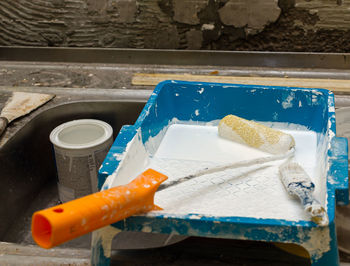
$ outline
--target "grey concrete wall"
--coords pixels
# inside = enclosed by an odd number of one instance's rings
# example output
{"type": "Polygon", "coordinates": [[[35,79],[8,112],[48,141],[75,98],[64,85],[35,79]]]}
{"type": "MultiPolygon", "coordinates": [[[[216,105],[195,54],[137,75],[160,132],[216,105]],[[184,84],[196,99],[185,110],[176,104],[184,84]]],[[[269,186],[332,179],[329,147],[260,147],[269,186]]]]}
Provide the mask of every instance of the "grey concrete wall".
{"type": "Polygon", "coordinates": [[[0,45],[50,46],[148,48],[193,49],[261,50],[282,51],[297,51],[346,52],[350,50],[350,0],[195,0],[35,0],[0,0],[0,45]]]}

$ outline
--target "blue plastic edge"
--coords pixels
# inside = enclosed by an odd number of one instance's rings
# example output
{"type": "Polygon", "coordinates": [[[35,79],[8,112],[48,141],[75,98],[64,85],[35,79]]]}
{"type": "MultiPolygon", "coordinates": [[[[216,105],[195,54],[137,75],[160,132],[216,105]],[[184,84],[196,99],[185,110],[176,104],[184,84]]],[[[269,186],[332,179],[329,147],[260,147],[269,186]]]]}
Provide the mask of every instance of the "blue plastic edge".
{"type": "Polygon", "coordinates": [[[335,198],[337,205],[346,205],[349,203],[348,176],[348,141],[346,138],[338,137],[334,137],[331,144],[331,148],[329,151],[329,155],[330,161],[329,159],[330,166],[329,181],[332,185],[335,190],[335,198]]]}

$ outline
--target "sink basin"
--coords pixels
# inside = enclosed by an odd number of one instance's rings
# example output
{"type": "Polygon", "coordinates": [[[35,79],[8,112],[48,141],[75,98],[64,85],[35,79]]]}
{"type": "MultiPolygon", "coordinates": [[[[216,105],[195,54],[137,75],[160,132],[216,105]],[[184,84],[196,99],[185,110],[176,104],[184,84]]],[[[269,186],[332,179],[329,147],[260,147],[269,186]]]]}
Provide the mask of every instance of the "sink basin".
{"type": "MultiPolygon", "coordinates": [[[[62,123],[76,119],[89,118],[102,120],[110,124],[113,128],[114,139],[122,126],[126,124],[133,124],[144,106],[144,102],[128,101],[123,100],[121,101],[89,101],[65,103],[51,108],[42,112],[35,117],[10,139],[0,149],[0,176],[1,180],[0,193],[0,200],[5,208],[0,208],[0,241],[24,244],[34,244],[30,233],[31,216],[34,211],[52,206],[58,204],[57,178],[53,150],[52,145],[49,140],[49,135],[52,129],[62,123]]],[[[66,247],[90,248],[90,236],[86,235],[79,239],[66,243],[66,247]]]]}
{"type": "MultiPolygon", "coordinates": [[[[139,100],[129,101],[86,101],[72,102],[59,105],[42,112],[32,119],[0,148],[0,177],[2,186],[0,186],[0,199],[4,207],[0,209],[0,242],[8,242],[25,245],[35,244],[31,236],[31,217],[34,211],[58,204],[57,180],[53,149],[52,145],[49,140],[50,131],[60,124],[75,119],[90,118],[103,120],[113,127],[115,139],[122,125],[134,124],[146,101],[139,100]]],[[[226,259],[231,262],[237,260],[232,250],[240,250],[238,253],[249,246],[248,250],[258,250],[253,254],[261,254],[256,258],[263,258],[265,253],[272,250],[273,255],[279,252],[283,255],[283,260],[291,260],[299,263],[305,260],[277,250],[273,245],[264,243],[247,243],[243,241],[203,239],[199,238],[191,238],[183,241],[186,237],[174,235],[157,234],[138,232],[121,232],[113,241],[113,250],[119,249],[111,258],[119,262],[127,261],[133,264],[137,258],[148,265],[165,265],[164,261],[181,260],[199,262],[203,257],[203,248],[208,255],[204,260],[216,258],[222,253],[232,257],[226,259]],[[152,249],[161,246],[169,246],[158,249],[152,249]],[[182,242],[175,245],[170,245],[180,241],[182,242]],[[138,248],[146,248],[143,252],[138,248]]],[[[89,249],[91,241],[91,234],[88,234],[59,246],[59,248],[67,248],[77,250],[82,248],[89,249]]],[[[251,257],[251,251],[241,258],[251,257]]]]}

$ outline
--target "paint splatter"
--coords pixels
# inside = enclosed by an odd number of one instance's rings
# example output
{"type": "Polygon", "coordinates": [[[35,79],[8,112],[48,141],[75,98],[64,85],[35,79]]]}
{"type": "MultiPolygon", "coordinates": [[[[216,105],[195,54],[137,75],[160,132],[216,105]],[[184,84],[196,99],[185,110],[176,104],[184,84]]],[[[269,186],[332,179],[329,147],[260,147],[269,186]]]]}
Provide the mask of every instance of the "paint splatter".
{"type": "Polygon", "coordinates": [[[282,102],[282,107],[285,109],[293,107],[293,105],[292,101],[294,98],[294,96],[293,95],[289,95],[286,99],[286,100],[282,102]]]}

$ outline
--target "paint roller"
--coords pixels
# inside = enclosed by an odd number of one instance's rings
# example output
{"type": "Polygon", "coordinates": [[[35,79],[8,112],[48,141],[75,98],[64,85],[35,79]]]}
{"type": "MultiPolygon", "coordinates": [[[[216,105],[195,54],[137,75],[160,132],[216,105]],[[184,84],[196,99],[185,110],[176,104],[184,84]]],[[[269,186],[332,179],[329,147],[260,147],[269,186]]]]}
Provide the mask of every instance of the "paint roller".
{"type": "MultiPolygon", "coordinates": [[[[286,154],[285,158],[290,157],[294,155],[295,143],[293,136],[277,130],[270,128],[258,123],[244,119],[234,115],[228,115],[221,120],[218,127],[218,131],[220,136],[227,139],[256,148],[276,155],[281,154],[281,155],[286,154]]],[[[297,162],[290,160],[288,160],[279,167],[279,174],[282,182],[289,194],[299,198],[305,210],[311,217],[312,221],[322,226],[327,225],[328,223],[328,217],[326,211],[318,201],[314,198],[313,193],[315,186],[311,179],[302,167],[297,162]]]]}
{"type": "Polygon", "coordinates": [[[281,154],[286,153],[291,150],[295,147],[295,143],[294,138],[290,135],[278,130],[273,129],[253,121],[247,120],[234,115],[226,115],[219,123],[218,130],[219,136],[239,143],[244,144],[269,153],[274,154],[281,154]]]}
{"type": "Polygon", "coordinates": [[[161,208],[154,204],[154,196],[155,192],[205,174],[221,171],[231,168],[246,166],[263,163],[284,158],[293,155],[294,139],[289,135],[273,129],[259,127],[255,122],[246,123],[243,119],[232,116],[224,118],[219,125],[219,135],[226,137],[232,140],[242,142],[250,146],[266,150],[268,147],[269,140],[275,148],[275,154],[272,156],[217,166],[212,168],[205,168],[195,173],[166,184],[162,184],[168,177],[152,169],[148,169],[128,184],[123,186],[118,186],[71,201],[60,205],[43,210],[35,212],[32,217],[32,235],[37,244],[44,248],[51,248],[97,229],[119,221],[136,214],[147,212],[161,208]],[[285,152],[283,155],[277,154],[276,150],[285,152]],[[236,133],[230,133],[230,129],[236,133]],[[234,128],[233,125],[240,125],[234,128]]]}

